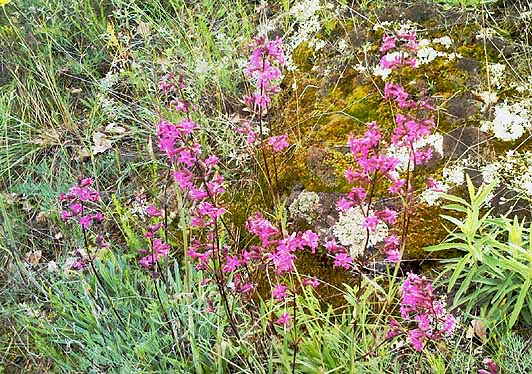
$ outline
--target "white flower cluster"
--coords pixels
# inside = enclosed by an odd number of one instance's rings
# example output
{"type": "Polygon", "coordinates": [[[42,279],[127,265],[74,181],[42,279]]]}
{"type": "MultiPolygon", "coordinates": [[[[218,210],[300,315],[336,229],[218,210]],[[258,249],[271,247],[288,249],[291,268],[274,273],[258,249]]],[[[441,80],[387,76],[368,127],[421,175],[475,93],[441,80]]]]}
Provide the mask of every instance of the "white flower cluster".
{"type": "Polygon", "coordinates": [[[498,63],[488,64],[488,71],[490,79],[491,84],[492,86],[500,89],[502,86],[504,80],[505,74],[506,66],[507,65],[498,63]]]}
{"type": "Polygon", "coordinates": [[[317,41],[313,41],[313,36],[320,30],[321,26],[318,11],[321,9],[320,0],[306,0],[298,3],[290,9],[290,14],[294,19],[295,22],[293,26],[295,29],[297,24],[297,32],[288,39],[284,44],[287,61],[286,66],[287,70],[294,70],[297,68],[292,61],[292,53],[301,43],[308,42],[311,47],[323,48],[324,44],[317,41]]]}
{"type": "MultiPolygon", "coordinates": [[[[340,243],[350,249],[350,256],[354,258],[362,255],[366,241],[367,232],[363,225],[365,217],[360,207],[352,207],[345,212],[341,212],[338,221],[332,228],[333,235],[337,238],[340,243]]],[[[369,245],[374,245],[384,240],[388,235],[388,228],[386,224],[379,222],[374,233],[370,233],[368,241],[369,245]]],[[[370,210],[369,214],[374,213],[370,210]]]]}
{"type": "Polygon", "coordinates": [[[516,191],[524,193],[530,197],[532,197],[532,152],[519,153],[514,151],[508,151],[504,160],[500,162],[498,170],[506,175],[511,181],[511,187],[516,191]]]}
{"type": "Polygon", "coordinates": [[[514,182],[518,190],[520,190],[529,196],[532,196],[532,163],[531,163],[525,173],[517,177],[514,182]]]}
{"type": "Polygon", "coordinates": [[[435,60],[436,58],[441,57],[445,58],[451,61],[462,56],[453,52],[450,53],[434,49],[431,45],[439,44],[443,46],[445,49],[449,49],[453,44],[453,40],[448,36],[444,36],[444,37],[432,39],[432,43],[427,39],[423,39],[419,41],[419,48],[417,52],[417,56],[418,64],[423,65],[431,62],[435,60]]]}
{"type": "Polygon", "coordinates": [[[445,183],[439,183],[439,188],[440,189],[436,190],[432,188],[428,188],[423,191],[420,196],[421,199],[430,206],[439,205],[441,196],[448,191],[449,187],[449,185],[445,183]]]}
{"type": "Polygon", "coordinates": [[[492,131],[495,137],[504,141],[511,141],[519,139],[526,131],[532,128],[532,122],[531,118],[532,114],[532,101],[528,99],[513,104],[509,104],[505,101],[495,106],[494,111],[494,119],[491,121],[483,121],[481,124],[481,130],[486,131],[484,132],[492,131]]]}
{"type": "Polygon", "coordinates": [[[467,159],[461,160],[445,167],[444,168],[442,173],[443,175],[444,181],[448,184],[452,186],[461,185],[465,182],[465,172],[464,168],[470,165],[470,161],[467,159]]]}
{"type": "Polygon", "coordinates": [[[318,208],[320,203],[320,199],[318,194],[314,192],[306,191],[302,191],[299,195],[291,204],[289,207],[289,211],[292,218],[293,217],[302,218],[306,220],[308,224],[312,224],[316,217],[315,213],[318,208]]]}

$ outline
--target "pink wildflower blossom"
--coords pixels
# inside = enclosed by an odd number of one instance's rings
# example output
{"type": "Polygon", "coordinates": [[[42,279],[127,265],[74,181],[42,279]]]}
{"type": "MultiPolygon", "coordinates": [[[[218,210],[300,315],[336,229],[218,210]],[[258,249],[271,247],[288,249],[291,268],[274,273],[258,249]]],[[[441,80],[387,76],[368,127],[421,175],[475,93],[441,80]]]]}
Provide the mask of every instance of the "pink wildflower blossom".
{"type": "Polygon", "coordinates": [[[334,266],[338,267],[342,267],[345,269],[350,269],[352,265],[352,258],[345,253],[339,253],[335,255],[334,266]]]}
{"type": "Polygon", "coordinates": [[[290,328],[290,323],[291,319],[290,315],[286,312],[279,317],[275,323],[278,325],[282,326],[282,327],[287,329],[290,328]]]}
{"type": "Polygon", "coordinates": [[[361,225],[371,233],[375,233],[376,229],[377,226],[379,221],[378,217],[374,216],[367,216],[369,217],[365,217],[364,221],[361,225]]]}
{"type": "Polygon", "coordinates": [[[152,204],[151,206],[150,204],[146,210],[146,214],[147,213],[149,217],[160,217],[162,214],[162,212],[158,209],[152,204]]]}
{"type": "Polygon", "coordinates": [[[279,284],[274,287],[272,291],[272,297],[275,297],[279,303],[280,302],[286,297],[286,292],[287,288],[285,285],[281,284],[279,284]]]}
{"type": "Polygon", "coordinates": [[[284,135],[274,136],[268,139],[267,143],[271,146],[274,152],[278,152],[288,147],[289,146],[288,139],[288,135],[286,134],[282,134],[284,135]]]}
{"type": "Polygon", "coordinates": [[[312,286],[313,288],[317,288],[319,285],[320,284],[318,279],[315,277],[311,278],[305,278],[302,283],[306,286],[312,286]]]}

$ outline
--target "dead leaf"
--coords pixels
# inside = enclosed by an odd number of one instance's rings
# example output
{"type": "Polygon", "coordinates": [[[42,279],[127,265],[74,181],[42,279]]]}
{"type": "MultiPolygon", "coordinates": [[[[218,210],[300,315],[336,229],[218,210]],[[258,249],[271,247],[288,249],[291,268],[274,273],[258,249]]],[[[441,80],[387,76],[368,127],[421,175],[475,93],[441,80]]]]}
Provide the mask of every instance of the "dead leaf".
{"type": "Polygon", "coordinates": [[[46,212],[39,212],[36,217],[37,222],[46,222],[48,220],[49,216],[50,215],[46,212]]]}
{"type": "Polygon", "coordinates": [[[126,128],[123,127],[116,124],[117,123],[111,122],[113,123],[110,123],[105,127],[104,132],[111,134],[122,134],[126,132],[126,128]]]}
{"type": "Polygon", "coordinates": [[[473,320],[468,328],[466,333],[466,337],[470,339],[476,337],[482,341],[485,341],[487,338],[487,332],[486,327],[483,321],[481,320],[473,320]]]}
{"type": "Polygon", "coordinates": [[[151,34],[151,32],[152,28],[150,23],[146,22],[139,22],[139,24],[137,26],[137,31],[141,36],[145,38],[151,34]]]}
{"type": "Polygon", "coordinates": [[[80,149],[79,147],[77,158],[79,161],[83,161],[89,158],[90,157],[90,153],[89,152],[85,147],[81,147],[80,149]]]}
{"type": "Polygon", "coordinates": [[[41,131],[40,132],[39,136],[38,136],[30,142],[37,145],[48,146],[59,145],[61,144],[60,140],[60,136],[56,129],[52,128],[48,128],[41,131]]]}
{"type": "Polygon", "coordinates": [[[27,253],[25,258],[27,262],[33,265],[37,265],[42,257],[42,252],[41,250],[37,250],[32,252],[27,253]]]}
{"type": "Polygon", "coordinates": [[[113,147],[112,146],[111,142],[107,136],[107,135],[101,132],[96,132],[93,134],[93,138],[94,144],[91,149],[92,149],[94,155],[105,152],[106,151],[113,147]]]}

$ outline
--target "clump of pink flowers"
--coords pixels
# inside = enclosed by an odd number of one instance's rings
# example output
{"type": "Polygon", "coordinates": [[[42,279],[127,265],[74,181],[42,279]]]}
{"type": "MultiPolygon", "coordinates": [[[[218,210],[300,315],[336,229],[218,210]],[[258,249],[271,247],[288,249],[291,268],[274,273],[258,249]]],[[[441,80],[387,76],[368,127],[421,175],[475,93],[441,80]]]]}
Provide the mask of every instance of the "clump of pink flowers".
{"type": "Polygon", "coordinates": [[[417,65],[416,53],[419,46],[416,39],[416,33],[413,31],[399,31],[392,35],[383,35],[383,42],[380,49],[383,54],[380,61],[381,67],[385,69],[397,69],[401,67],[408,66],[415,68],[417,65]]]}
{"type": "Polygon", "coordinates": [[[436,298],[432,284],[429,280],[409,272],[407,278],[402,287],[402,297],[400,307],[400,312],[402,319],[401,323],[394,319],[390,320],[390,329],[387,334],[387,338],[390,339],[398,335],[403,334],[407,335],[407,340],[415,350],[422,351],[426,341],[432,340],[433,341],[440,340],[444,335],[451,336],[456,327],[456,321],[453,315],[447,312],[442,302],[436,298]]]}
{"type": "Polygon", "coordinates": [[[256,38],[253,44],[249,45],[253,50],[246,69],[247,75],[255,80],[255,90],[252,95],[244,97],[245,104],[254,104],[266,109],[271,101],[271,95],[278,93],[281,89],[277,82],[281,77],[281,71],[279,67],[286,63],[286,59],[283,50],[281,38],[277,37],[273,40],[269,40],[264,36],[256,38]]]}
{"type": "MultiPolygon", "coordinates": [[[[344,213],[353,208],[360,209],[364,217],[362,225],[367,232],[366,248],[369,242],[370,235],[375,233],[379,224],[394,226],[400,213],[388,207],[373,211],[375,186],[381,184],[388,185],[387,191],[402,202],[403,214],[403,237],[408,228],[408,216],[411,212],[414,195],[413,176],[415,167],[426,164],[431,159],[433,150],[430,146],[421,148],[416,146],[429,135],[434,127],[434,118],[430,113],[433,109],[423,94],[415,99],[400,83],[386,82],[384,89],[384,98],[396,103],[395,127],[389,139],[386,139],[376,122],[368,123],[366,132],[361,138],[355,138],[351,133],[348,144],[356,166],[348,168],[345,173],[346,180],[353,186],[347,196],[340,199],[337,204],[339,210],[344,213]],[[408,156],[406,162],[395,155],[403,149],[408,156]],[[427,111],[430,115],[426,116],[427,111]]],[[[382,54],[381,67],[399,70],[406,66],[416,67],[415,53],[418,47],[415,32],[401,32],[391,35],[384,35],[381,50],[382,54]]],[[[401,249],[405,244],[405,237],[400,238],[391,234],[380,247],[389,262],[399,262],[401,258],[401,249]]],[[[335,265],[349,268],[351,262],[345,251],[336,246],[335,265]]]]}
{"type": "Polygon", "coordinates": [[[148,269],[160,261],[167,258],[170,247],[169,243],[164,243],[163,239],[158,236],[163,228],[163,223],[159,221],[162,216],[162,212],[153,205],[149,205],[146,211],[148,218],[152,221],[147,227],[144,236],[149,242],[149,248],[139,250],[140,253],[144,255],[139,262],[142,268],[148,269]]]}
{"type": "MultiPolygon", "coordinates": [[[[260,137],[261,143],[264,135],[263,123],[262,123],[264,115],[270,105],[273,95],[277,94],[280,90],[279,81],[282,75],[280,68],[286,64],[286,60],[281,39],[277,36],[274,40],[270,40],[265,36],[256,37],[253,43],[249,46],[252,50],[246,69],[247,76],[254,82],[254,92],[250,95],[244,96],[243,101],[250,111],[256,114],[259,122],[260,137]]],[[[278,152],[288,147],[288,134],[277,135],[270,137],[267,142],[273,152],[278,152]]],[[[247,142],[252,145],[259,137],[253,129],[250,122],[246,121],[237,131],[247,135],[247,142]]]]}
{"type": "MultiPolygon", "coordinates": [[[[80,178],[78,182],[71,187],[67,193],[61,193],[60,198],[60,202],[62,206],[61,219],[65,222],[75,221],[81,227],[84,233],[84,238],[86,242],[88,238],[86,234],[94,223],[100,223],[104,220],[104,215],[99,209],[97,205],[100,199],[100,195],[98,191],[93,188],[94,180],[91,178],[80,178]]],[[[78,250],[75,254],[75,260],[72,264],[72,269],[77,270],[82,270],[85,266],[85,259],[82,252],[78,250]]],[[[98,248],[105,248],[109,247],[109,243],[107,243],[102,235],[96,235],[94,242],[98,248]]],[[[87,246],[87,242],[84,244],[87,246]]]]}
{"type": "Polygon", "coordinates": [[[98,202],[100,198],[100,194],[92,186],[94,182],[92,178],[83,178],[76,184],[71,187],[68,193],[61,193],[60,200],[64,208],[61,213],[61,219],[65,222],[69,220],[75,220],[82,228],[87,229],[91,226],[94,221],[101,222],[104,217],[102,212],[96,209],[94,204],[98,202]]]}

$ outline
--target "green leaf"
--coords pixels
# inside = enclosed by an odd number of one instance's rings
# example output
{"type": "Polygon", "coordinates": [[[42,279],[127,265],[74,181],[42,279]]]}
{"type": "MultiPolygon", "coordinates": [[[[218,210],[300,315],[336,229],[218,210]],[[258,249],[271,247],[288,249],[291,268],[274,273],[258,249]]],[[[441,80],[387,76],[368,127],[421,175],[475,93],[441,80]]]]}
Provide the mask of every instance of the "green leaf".
{"type": "Polygon", "coordinates": [[[525,299],[529,292],[532,282],[532,271],[529,276],[526,280],[522,287],[512,313],[509,321],[507,327],[511,329],[516,322],[521,312],[525,299]]]}
{"type": "Polygon", "coordinates": [[[450,204],[442,206],[442,208],[448,210],[452,210],[460,212],[465,213],[467,212],[467,208],[462,205],[456,204],[450,204]]]}
{"type": "Polygon", "coordinates": [[[442,215],[439,216],[449,221],[457,226],[457,227],[462,228],[464,225],[464,223],[458,219],[457,218],[442,214],[442,215]]]}
{"type": "Polygon", "coordinates": [[[443,199],[455,202],[465,207],[470,207],[470,204],[465,200],[459,197],[453,195],[447,194],[442,195],[442,197],[443,199]]]}
{"type": "Polygon", "coordinates": [[[449,293],[454,286],[456,282],[462,274],[463,271],[465,267],[470,261],[472,257],[469,253],[463,259],[456,264],[456,267],[449,281],[448,290],[449,293]]]}
{"type": "Polygon", "coordinates": [[[430,246],[423,248],[427,251],[437,251],[454,249],[458,249],[464,251],[468,251],[468,245],[463,243],[453,242],[451,243],[443,243],[436,245],[430,246]]]}

